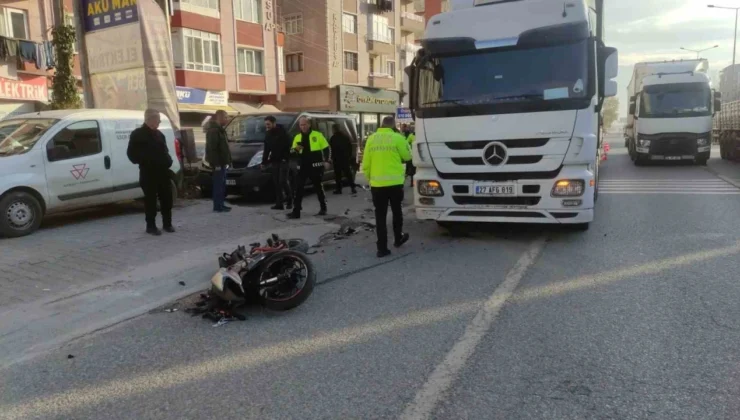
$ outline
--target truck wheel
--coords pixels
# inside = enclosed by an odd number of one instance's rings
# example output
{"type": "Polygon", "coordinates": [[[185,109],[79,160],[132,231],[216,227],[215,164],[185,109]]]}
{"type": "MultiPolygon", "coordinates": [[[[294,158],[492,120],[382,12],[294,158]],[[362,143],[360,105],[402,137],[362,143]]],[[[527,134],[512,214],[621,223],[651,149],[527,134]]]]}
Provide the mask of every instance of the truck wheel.
{"type": "Polygon", "coordinates": [[[29,235],[39,228],[43,215],[42,207],[38,200],[32,195],[24,192],[13,192],[0,199],[0,235],[13,238],[29,235]]]}

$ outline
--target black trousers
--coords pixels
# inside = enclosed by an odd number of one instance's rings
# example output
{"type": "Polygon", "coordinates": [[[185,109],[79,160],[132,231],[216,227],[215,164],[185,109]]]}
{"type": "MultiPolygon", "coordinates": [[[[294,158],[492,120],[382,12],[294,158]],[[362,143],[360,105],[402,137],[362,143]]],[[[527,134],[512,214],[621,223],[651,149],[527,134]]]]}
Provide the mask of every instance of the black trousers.
{"type": "Polygon", "coordinates": [[[305,187],[307,180],[310,180],[316,192],[322,211],[327,209],[325,193],[322,184],[324,172],[323,168],[311,168],[305,169],[301,168],[298,173],[296,179],[296,189],[294,203],[294,212],[299,214],[302,209],[302,204],[305,187]]]}
{"type": "Polygon", "coordinates": [[[377,244],[377,249],[381,251],[388,249],[387,240],[387,228],[386,223],[389,204],[392,212],[394,238],[397,242],[401,237],[403,233],[403,223],[402,204],[404,197],[404,192],[403,185],[385,187],[371,187],[371,191],[373,202],[375,209],[377,244]]]}
{"type": "Polygon", "coordinates": [[[345,162],[337,163],[335,162],[334,168],[335,180],[336,184],[335,189],[337,191],[341,191],[343,186],[342,179],[344,178],[348,181],[348,185],[352,190],[356,190],[356,186],[354,177],[354,173],[351,169],[349,163],[343,163],[345,162]]]}
{"type": "Polygon", "coordinates": [[[159,199],[160,207],[160,211],[162,216],[163,226],[167,227],[172,225],[172,189],[170,179],[167,173],[158,174],[140,173],[140,184],[145,196],[145,215],[147,228],[156,227],[157,203],[157,199],[159,199]]]}
{"type": "Polygon", "coordinates": [[[289,178],[290,174],[290,166],[288,162],[273,162],[271,165],[272,174],[275,192],[275,201],[277,206],[283,206],[287,198],[287,203],[292,203],[292,191],[289,178]]]}

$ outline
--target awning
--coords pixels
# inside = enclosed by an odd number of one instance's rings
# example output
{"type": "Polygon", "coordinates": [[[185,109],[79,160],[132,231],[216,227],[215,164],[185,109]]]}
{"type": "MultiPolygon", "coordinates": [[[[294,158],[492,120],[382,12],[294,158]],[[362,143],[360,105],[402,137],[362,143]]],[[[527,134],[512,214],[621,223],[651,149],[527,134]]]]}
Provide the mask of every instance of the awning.
{"type": "Polygon", "coordinates": [[[261,106],[257,104],[252,104],[240,102],[229,102],[229,106],[233,109],[240,114],[248,115],[249,114],[272,113],[282,112],[273,105],[263,104],[261,106]]]}
{"type": "Polygon", "coordinates": [[[204,105],[200,104],[192,104],[178,103],[178,112],[191,112],[207,114],[212,114],[219,110],[223,110],[230,114],[237,114],[240,112],[229,106],[204,105]]]}

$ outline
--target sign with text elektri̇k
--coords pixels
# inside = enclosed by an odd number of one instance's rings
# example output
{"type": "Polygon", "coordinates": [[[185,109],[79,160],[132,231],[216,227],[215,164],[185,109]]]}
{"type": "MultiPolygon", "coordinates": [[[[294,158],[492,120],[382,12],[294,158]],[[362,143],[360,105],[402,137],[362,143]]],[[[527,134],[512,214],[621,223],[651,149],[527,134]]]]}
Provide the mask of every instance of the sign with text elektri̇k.
{"type": "Polygon", "coordinates": [[[137,5],[137,0],[78,0],[82,2],[83,20],[83,31],[87,32],[114,27],[131,23],[137,22],[139,17],[137,5]]]}

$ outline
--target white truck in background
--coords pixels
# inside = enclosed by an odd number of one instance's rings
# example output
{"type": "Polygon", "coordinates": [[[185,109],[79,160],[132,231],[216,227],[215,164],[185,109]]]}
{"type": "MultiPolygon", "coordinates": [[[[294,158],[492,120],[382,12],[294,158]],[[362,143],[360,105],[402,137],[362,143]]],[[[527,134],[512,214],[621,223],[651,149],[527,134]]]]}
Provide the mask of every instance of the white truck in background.
{"type": "Polygon", "coordinates": [[[700,165],[705,165],[710,156],[712,137],[712,117],[718,107],[707,72],[709,62],[705,59],[639,63],[635,65],[631,82],[628,87],[628,95],[630,99],[626,137],[627,146],[631,160],[637,165],[650,161],[670,161],[691,160],[700,165]]]}
{"type": "Polygon", "coordinates": [[[412,155],[416,171],[415,205],[417,218],[445,224],[449,222],[504,222],[566,224],[585,230],[593,219],[598,185],[598,152],[600,145],[600,111],[605,97],[616,95],[617,51],[603,45],[603,0],[513,0],[453,0],[451,11],[436,15],[429,20],[420,51],[406,71],[410,107],[415,115],[417,133],[412,155]]]}

